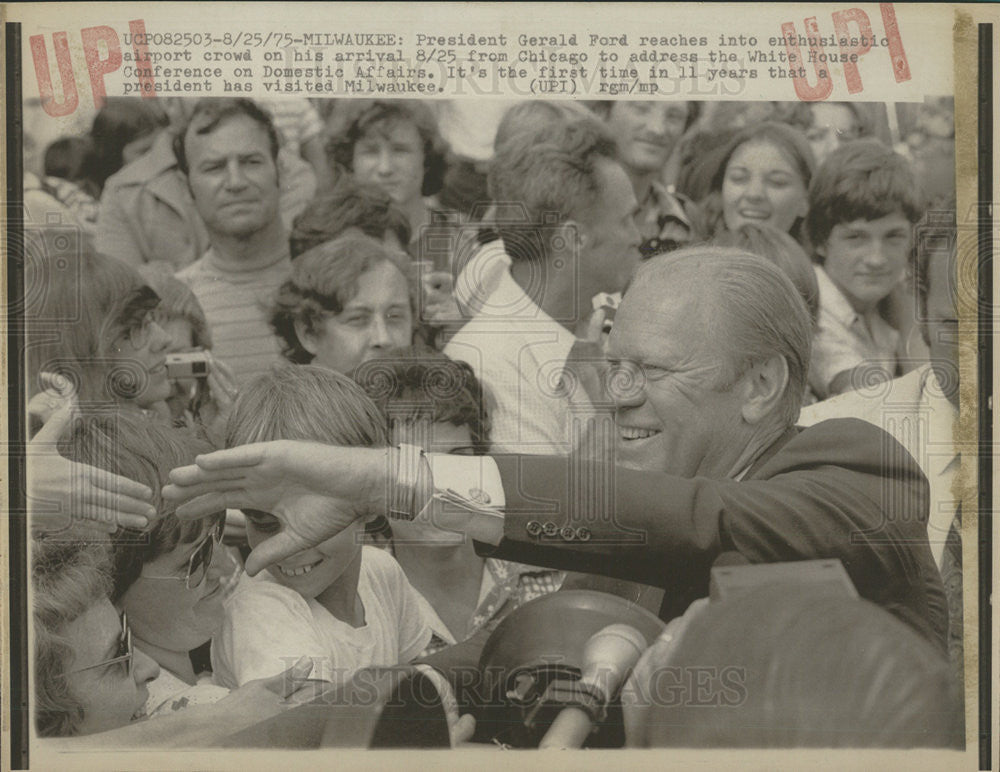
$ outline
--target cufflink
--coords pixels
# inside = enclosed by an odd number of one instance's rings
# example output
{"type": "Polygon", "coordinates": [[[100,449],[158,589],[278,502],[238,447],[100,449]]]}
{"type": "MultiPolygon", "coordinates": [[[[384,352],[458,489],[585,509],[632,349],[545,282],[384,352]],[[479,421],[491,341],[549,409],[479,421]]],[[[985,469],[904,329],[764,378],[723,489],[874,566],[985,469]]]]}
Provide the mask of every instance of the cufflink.
{"type": "Polygon", "coordinates": [[[577,540],[586,542],[590,540],[592,536],[591,532],[588,528],[584,527],[577,528],[576,536],[577,540]]]}
{"type": "Polygon", "coordinates": [[[535,537],[539,536],[542,532],[543,528],[541,524],[537,521],[532,520],[527,523],[525,527],[527,532],[530,536],[535,537]]]}
{"type": "Polygon", "coordinates": [[[491,502],[491,498],[487,492],[479,488],[471,488],[468,492],[468,498],[475,503],[482,505],[489,505],[491,502]]]}
{"type": "Polygon", "coordinates": [[[564,541],[573,541],[576,537],[576,531],[573,527],[569,526],[564,526],[560,531],[560,535],[564,541]]]}
{"type": "Polygon", "coordinates": [[[558,528],[555,523],[549,521],[544,524],[543,529],[544,536],[551,537],[555,536],[558,532],[558,528]]]}

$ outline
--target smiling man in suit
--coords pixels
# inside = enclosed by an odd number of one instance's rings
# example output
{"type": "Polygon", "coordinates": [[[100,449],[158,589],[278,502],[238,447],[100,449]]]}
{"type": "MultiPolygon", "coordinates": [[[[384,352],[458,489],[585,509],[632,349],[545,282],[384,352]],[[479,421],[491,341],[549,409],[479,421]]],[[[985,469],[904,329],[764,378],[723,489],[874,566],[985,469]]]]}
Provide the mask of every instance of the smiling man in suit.
{"type": "Polygon", "coordinates": [[[948,618],[943,588],[926,539],[928,482],[911,456],[888,433],[861,420],[829,421],[804,430],[795,427],[808,371],[811,327],[806,305],[787,277],[768,261],[740,251],[698,246],[654,258],[641,265],[620,307],[609,341],[610,391],[616,407],[617,462],[541,456],[452,457],[416,454],[406,447],[363,454],[357,450],[291,443],[257,445],[203,457],[197,466],[174,471],[166,496],[195,499],[180,509],[189,517],[228,507],[253,506],[275,513],[286,527],[251,556],[246,565],[251,572],[342,529],[357,517],[388,511],[391,517],[420,517],[478,540],[484,553],[500,558],[639,581],[666,590],[660,618],[673,619],[694,600],[708,595],[710,567],[719,554],[736,551],[750,564],[839,558],[860,595],[886,608],[944,650],[948,618]]]}

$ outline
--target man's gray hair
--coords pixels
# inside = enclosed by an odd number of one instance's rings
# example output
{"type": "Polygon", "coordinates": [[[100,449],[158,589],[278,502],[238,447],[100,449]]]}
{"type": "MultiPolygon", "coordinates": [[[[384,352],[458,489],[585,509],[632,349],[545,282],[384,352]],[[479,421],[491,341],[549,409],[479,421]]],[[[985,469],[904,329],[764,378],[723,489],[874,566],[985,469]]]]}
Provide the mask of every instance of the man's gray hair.
{"type": "Polygon", "coordinates": [[[812,320],[801,295],[784,272],[765,258],[737,249],[702,245],[679,250],[651,259],[640,268],[640,272],[650,269],[692,278],[691,286],[705,285],[704,299],[711,315],[719,320],[719,328],[724,331],[717,345],[728,363],[726,384],[733,384],[755,365],[775,355],[783,357],[788,367],[788,382],[782,400],[781,419],[786,426],[792,426],[798,418],[807,383],[812,341],[812,320]]]}

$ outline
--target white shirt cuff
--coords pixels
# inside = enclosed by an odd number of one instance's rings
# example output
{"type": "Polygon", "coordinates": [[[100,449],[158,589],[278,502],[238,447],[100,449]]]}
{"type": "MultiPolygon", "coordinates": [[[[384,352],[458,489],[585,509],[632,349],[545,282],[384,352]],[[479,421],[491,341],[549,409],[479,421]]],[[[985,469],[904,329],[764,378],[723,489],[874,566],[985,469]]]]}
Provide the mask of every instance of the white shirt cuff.
{"type": "Polygon", "coordinates": [[[448,454],[428,453],[426,457],[431,469],[435,498],[443,498],[470,511],[495,510],[495,514],[501,513],[506,502],[499,469],[495,461],[490,456],[464,456],[448,454]]]}

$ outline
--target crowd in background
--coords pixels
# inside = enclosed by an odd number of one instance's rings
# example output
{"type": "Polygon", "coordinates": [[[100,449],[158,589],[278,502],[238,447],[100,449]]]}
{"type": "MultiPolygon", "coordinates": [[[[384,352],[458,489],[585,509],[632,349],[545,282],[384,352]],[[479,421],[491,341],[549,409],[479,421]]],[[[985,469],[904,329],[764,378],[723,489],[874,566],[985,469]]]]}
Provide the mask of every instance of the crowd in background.
{"type": "MultiPolygon", "coordinates": [[[[357,447],[413,445],[439,454],[601,455],[600,421],[637,408],[628,397],[606,392],[627,352],[607,348],[618,304],[639,268],[691,247],[754,255],[775,265],[807,322],[792,365],[788,425],[838,417],[869,418],[862,396],[916,383],[906,405],[927,405],[932,434],[898,436],[930,483],[929,547],[947,597],[945,645],[938,650],[889,603],[837,607],[835,628],[895,644],[866,649],[853,683],[872,711],[860,715],[846,697],[836,705],[845,735],[765,732],[757,744],[952,744],[954,714],[920,711],[962,684],[961,553],[951,485],[957,466],[954,456],[930,458],[921,445],[946,446],[958,403],[954,278],[954,129],[949,99],[901,108],[876,103],[271,100],[107,99],[88,128],[48,139],[26,119],[26,287],[41,288],[28,303],[27,392],[34,444],[32,498],[67,504],[32,512],[36,730],[41,736],[62,737],[113,730],[199,708],[211,723],[230,705],[249,705],[300,657],[309,658],[312,680],[334,682],[361,668],[413,662],[495,628],[510,611],[562,587],[610,587],[579,572],[483,556],[469,539],[414,523],[375,517],[250,577],[242,568],[249,551],[283,527],[269,511],[229,509],[205,520],[180,520],[160,493],[171,471],[207,452],[277,439],[357,447]],[[885,735],[863,741],[863,724],[879,724],[885,735]],[[585,408],[598,417],[584,428],[572,418],[585,408]],[[910,707],[895,732],[883,722],[910,707]]],[[[835,633],[802,601],[779,613],[763,599],[754,607],[701,615],[669,653],[674,662],[711,653],[723,663],[758,620],[797,627],[802,641],[777,646],[750,635],[744,646],[772,664],[774,696],[755,693],[745,710],[793,726],[799,695],[791,681],[810,671],[835,695],[844,673],[817,665],[822,642],[835,633]]],[[[687,731],[645,718],[629,738],[630,745],[727,745],[728,720],[680,715],[687,731]]],[[[669,467],[642,443],[654,432],[637,425],[618,447],[618,464],[697,478],[704,469],[669,467]]],[[[690,321],[703,340],[723,346],[721,321],[690,321]]],[[[655,613],[665,589],[631,584],[655,613]]],[[[736,298],[754,286],[726,273],[736,298]]],[[[649,366],[646,380],[671,377],[649,366]]]]}

